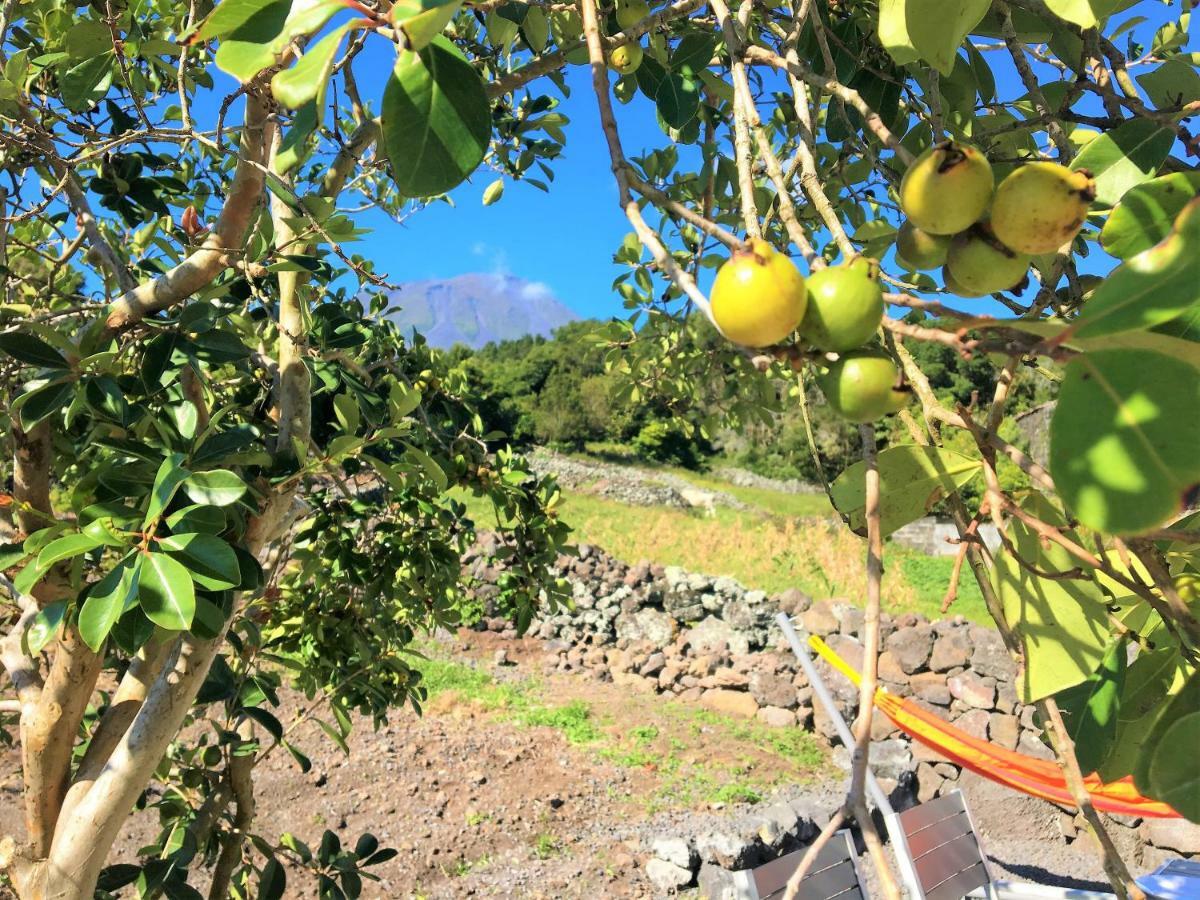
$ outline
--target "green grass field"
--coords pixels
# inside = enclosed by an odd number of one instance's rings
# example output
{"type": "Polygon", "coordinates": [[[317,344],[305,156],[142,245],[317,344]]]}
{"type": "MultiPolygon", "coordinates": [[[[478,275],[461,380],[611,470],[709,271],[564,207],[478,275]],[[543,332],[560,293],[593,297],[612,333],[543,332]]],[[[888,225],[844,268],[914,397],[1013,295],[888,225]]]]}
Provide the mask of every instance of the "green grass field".
{"type": "MultiPolygon", "coordinates": [[[[825,495],[797,495],[733,486],[720,480],[679,469],[671,469],[702,487],[726,491],[754,508],[745,512],[719,507],[713,519],[688,510],[631,506],[584,493],[564,491],[558,514],[573,528],[573,542],[594,544],[630,564],[645,560],[707,574],[731,576],[747,587],[775,593],[794,586],[817,598],[833,598],[860,604],[865,594],[864,543],[834,518],[825,495]]],[[[916,611],[937,619],[953,565],[952,557],[929,557],[889,544],[885,553],[884,608],[892,612],[916,611]]],[[[952,611],[975,621],[990,621],[978,587],[966,570],[952,611]]],[[[462,495],[470,516],[482,527],[495,526],[495,514],[485,501],[462,495]]]]}

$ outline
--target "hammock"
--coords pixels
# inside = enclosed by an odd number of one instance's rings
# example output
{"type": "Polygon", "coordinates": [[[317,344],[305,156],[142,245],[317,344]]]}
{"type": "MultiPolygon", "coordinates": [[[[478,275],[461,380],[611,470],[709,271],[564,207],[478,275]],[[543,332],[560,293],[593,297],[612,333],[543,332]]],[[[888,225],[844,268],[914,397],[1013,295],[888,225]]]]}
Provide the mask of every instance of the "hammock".
{"type": "MultiPolygon", "coordinates": [[[[1075,807],[1075,802],[1056,763],[1027,756],[975,737],[955,727],[904,698],[880,689],[875,692],[875,705],[886,714],[898,728],[948,760],[981,776],[1024,793],[1067,807],[1075,807]]],[[[1096,809],[1112,814],[1151,818],[1181,818],[1180,814],[1167,804],[1140,796],[1130,776],[1105,785],[1094,773],[1084,778],[1084,783],[1096,809]]],[[[827,663],[857,685],[860,681],[859,674],[818,637],[809,636],[809,644],[827,663]]]]}

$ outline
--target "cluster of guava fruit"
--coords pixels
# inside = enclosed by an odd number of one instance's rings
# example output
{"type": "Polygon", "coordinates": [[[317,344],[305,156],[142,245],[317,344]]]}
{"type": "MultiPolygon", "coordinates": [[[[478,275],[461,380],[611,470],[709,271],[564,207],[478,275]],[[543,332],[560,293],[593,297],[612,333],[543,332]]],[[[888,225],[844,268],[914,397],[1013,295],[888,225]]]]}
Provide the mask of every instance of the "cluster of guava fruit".
{"type": "Polygon", "coordinates": [[[805,279],[791,260],[762,239],[752,239],[719,268],[711,293],[711,306],[714,322],[728,339],[748,347],[763,348],[779,344],[798,330],[802,342],[816,351],[817,382],[832,408],[851,422],[869,422],[903,407],[910,397],[895,363],[882,347],[873,344],[884,314],[884,305],[876,261],[860,257],[819,270],[805,279]]]}
{"type": "Polygon", "coordinates": [[[907,169],[900,186],[900,204],[907,218],[899,230],[896,243],[897,261],[914,271],[941,268],[946,289],[962,297],[978,297],[1014,288],[1024,279],[1034,255],[1054,252],[1074,238],[1082,226],[1095,195],[1093,177],[1085,170],[1072,170],[1055,162],[1037,161],[1021,165],[996,185],[990,162],[976,147],[947,140],[928,149],[907,169]]]}
{"type": "MultiPolygon", "coordinates": [[[[631,42],[613,48],[609,53],[608,66],[621,75],[633,74],[641,65],[644,55],[643,48],[639,42],[631,42]]],[[[617,0],[615,14],[617,25],[623,30],[633,27],[652,13],[646,0],[617,0]]]]}

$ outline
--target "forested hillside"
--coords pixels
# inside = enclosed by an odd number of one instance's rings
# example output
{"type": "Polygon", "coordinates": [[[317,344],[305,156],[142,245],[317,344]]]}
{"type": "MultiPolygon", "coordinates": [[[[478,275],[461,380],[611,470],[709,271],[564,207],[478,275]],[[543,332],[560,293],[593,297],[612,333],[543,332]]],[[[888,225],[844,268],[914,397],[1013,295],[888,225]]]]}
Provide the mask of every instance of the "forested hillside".
{"type": "MultiPolygon", "coordinates": [[[[519,445],[546,444],[566,450],[637,456],[643,459],[703,469],[717,460],[738,464],[770,477],[818,480],[819,474],[807,442],[799,405],[784,402],[795,383],[777,381],[778,412],[736,434],[726,429],[705,429],[705,405],[676,413],[649,384],[641,391],[613,371],[621,351],[612,347],[610,329],[597,321],[582,321],[559,328],[550,339],[531,335],[516,340],[490,343],[476,351],[460,345],[450,351],[452,359],[464,368],[488,430],[503,432],[519,445]]],[[[988,356],[977,355],[965,360],[952,348],[935,342],[913,344],[913,352],[941,401],[970,406],[976,398],[994,392],[997,369],[988,356]]],[[[860,453],[857,428],[829,408],[819,390],[810,384],[807,398],[815,440],[826,470],[836,474],[854,462],[860,453]]],[[[1018,383],[1012,407],[1020,413],[1054,397],[1054,383],[1038,371],[1018,383]]],[[[715,356],[710,383],[699,386],[714,408],[725,388],[728,375],[715,356]]],[[[702,346],[715,347],[720,339],[706,321],[692,323],[702,346]]],[[[1025,445],[1014,419],[1007,424],[1006,438],[1025,445]]],[[[903,427],[897,419],[889,424],[892,431],[903,427]]]]}

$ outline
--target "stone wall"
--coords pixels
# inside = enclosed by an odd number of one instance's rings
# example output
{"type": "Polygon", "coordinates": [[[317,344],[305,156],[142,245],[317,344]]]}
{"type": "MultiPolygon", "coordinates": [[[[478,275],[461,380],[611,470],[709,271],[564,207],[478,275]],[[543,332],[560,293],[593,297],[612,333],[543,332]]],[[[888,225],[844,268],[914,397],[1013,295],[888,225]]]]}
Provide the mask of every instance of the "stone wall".
{"type": "MultiPolygon", "coordinates": [[[[726,714],[755,719],[773,727],[801,727],[814,730],[831,742],[834,759],[848,769],[847,751],[834,738],[833,722],[813,700],[812,689],[773,619],[781,609],[794,617],[803,631],[820,636],[854,668],[861,668],[863,613],[857,606],[814,599],[795,589],[776,596],[745,588],[732,578],[707,576],[643,562],[631,566],[585,543],[575,557],[559,556],[555,573],[570,583],[575,608],[534,620],[528,634],[545,640],[559,672],[587,670],[636,692],[671,695],[726,714]]],[[[1016,667],[995,630],[957,617],[932,623],[916,613],[882,614],[879,676],[888,691],[907,697],[971,734],[1037,758],[1053,758],[1033,720],[1033,708],[1019,703],[1015,685],[1016,667]]],[[[894,728],[885,716],[875,715],[871,764],[884,787],[901,803],[931,799],[957,786],[961,771],[894,728]]],[[[1122,820],[1113,820],[1125,845],[1135,845],[1144,865],[1163,855],[1200,855],[1200,826],[1177,822],[1122,820]]],[[[486,610],[502,570],[494,560],[497,538],[486,533],[464,561],[486,610]]],[[[855,716],[857,689],[820,661],[817,666],[848,722],[855,716]]],[[[480,627],[505,632],[511,625],[491,608],[480,627]]],[[[1077,824],[1064,813],[1061,829],[1069,841],[1075,837],[1077,824]]],[[[712,854],[697,853],[694,875],[702,864],[722,865],[712,854]]],[[[765,847],[755,846],[756,859],[769,854],[765,847]]]]}

